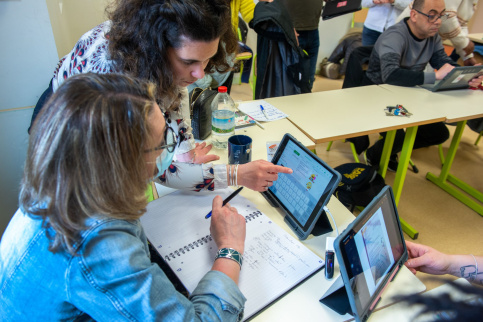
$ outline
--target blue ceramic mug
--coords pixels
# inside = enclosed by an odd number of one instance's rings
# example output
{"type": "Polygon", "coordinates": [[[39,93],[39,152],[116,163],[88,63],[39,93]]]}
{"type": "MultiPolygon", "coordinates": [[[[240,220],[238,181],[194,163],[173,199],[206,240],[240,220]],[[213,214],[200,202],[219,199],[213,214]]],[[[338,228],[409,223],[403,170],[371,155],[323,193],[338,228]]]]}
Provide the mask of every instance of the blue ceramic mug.
{"type": "Polygon", "coordinates": [[[228,164],[243,164],[247,163],[251,161],[252,143],[252,139],[245,135],[233,135],[228,140],[228,164]]]}

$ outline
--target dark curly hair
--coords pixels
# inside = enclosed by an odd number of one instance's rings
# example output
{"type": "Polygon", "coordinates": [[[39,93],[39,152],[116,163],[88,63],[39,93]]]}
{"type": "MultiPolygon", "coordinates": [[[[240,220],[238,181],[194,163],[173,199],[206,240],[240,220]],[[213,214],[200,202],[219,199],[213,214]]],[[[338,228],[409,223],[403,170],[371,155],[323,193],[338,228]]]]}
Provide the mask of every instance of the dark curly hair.
{"type": "Polygon", "coordinates": [[[483,288],[475,285],[466,285],[447,280],[448,284],[451,288],[452,294],[446,293],[441,293],[435,296],[429,296],[422,294],[408,295],[395,297],[395,301],[403,301],[414,310],[419,310],[419,314],[425,322],[428,318],[433,317],[433,319],[456,322],[463,321],[467,322],[474,321],[481,321],[483,314],[483,288]],[[470,301],[464,300],[454,300],[454,293],[458,293],[460,298],[472,299],[470,301]],[[439,319],[434,317],[439,315],[439,319]]]}
{"type": "Polygon", "coordinates": [[[228,71],[230,67],[227,61],[227,55],[235,52],[237,48],[237,40],[231,24],[230,1],[226,0],[117,0],[107,10],[112,25],[109,35],[109,51],[118,69],[133,76],[148,80],[158,85],[157,100],[160,105],[171,109],[179,107],[180,96],[178,87],[174,81],[173,72],[168,59],[168,48],[181,48],[182,36],[194,41],[211,41],[219,37],[220,41],[217,54],[213,57],[205,68],[206,72],[216,71],[223,72],[228,71]]]}

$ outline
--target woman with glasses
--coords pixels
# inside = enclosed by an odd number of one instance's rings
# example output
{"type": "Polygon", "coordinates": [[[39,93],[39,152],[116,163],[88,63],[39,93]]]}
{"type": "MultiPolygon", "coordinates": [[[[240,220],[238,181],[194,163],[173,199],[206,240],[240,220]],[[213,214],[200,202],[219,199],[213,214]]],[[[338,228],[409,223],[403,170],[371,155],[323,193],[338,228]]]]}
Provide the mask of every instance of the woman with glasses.
{"type": "Polygon", "coordinates": [[[186,87],[204,76],[205,72],[216,70],[223,73],[230,68],[226,58],[237,50],[237,40],[232,28],[230,14],[230,2],[223,0],[118,0],[108,10],[110,20],[103,23],[84,34],[76,44],[71,52],[60,60],[49,87],[37,104],[32,117],[32,123],[45,100],[49,96],[68,78],[76,74],[89,72],[100,73],[123,73],[158,84],[156,99],[167,121],[168,131],[174,133],[177,142],[175,150],[167,156],[172,159],[175,153],[178,162],[174,162],[158,181],[173,188],[197,190],[211,190],[215,188],[225,188],[230,183],[246,186],[257,191],[264,191],[276,180],[278,171],[288,173],[290,169],[276,166],[266,161],[259,160],[240,166],[236,169],[232,166],[205,164],[220,158],[209,154],[212,145],[195,144],[190,125],[189,102],[186,87]]]}
{"type": "MultiPolygon", "coordinates": [[[[203,278],[189,299],[177,292],[160,267],[151,263],[146,237],[139,220],[147,205],[145,194],[146,183],[158,172],[166,168],[165,152],[173,146],[165,137],[166,129],[165,120],[156,101],[156,86],[122,75],[102,75],[89,73],[74,76],[62,84],[43,109],[32,129],[19,200],[20,207],[4,232],[0,245],[0,314],[2,321],[59,321],[63,320],[132,321],[184,321],[205,320],[240,321],[245,300],[237,285],[241,265],[234,261],[221,257],[215,260],[211,270],[203,278]]],[[[223,207],[221,196],[214,197],[211,221],[211,233],[219,248],[232,248],[243,254],[245,235],[245,218],[228,205],[223,207]]]]}

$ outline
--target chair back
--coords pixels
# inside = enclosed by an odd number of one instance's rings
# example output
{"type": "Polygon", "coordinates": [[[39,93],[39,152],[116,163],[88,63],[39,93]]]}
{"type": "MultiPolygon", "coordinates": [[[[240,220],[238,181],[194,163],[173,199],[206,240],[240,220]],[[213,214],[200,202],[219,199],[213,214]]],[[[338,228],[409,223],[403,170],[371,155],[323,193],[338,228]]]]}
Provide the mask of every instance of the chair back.
{"type": "Polygon", "coordinates": [[[248,27],[246,22],[240,17],[239,16],[238,31],[237,29],[238,33],[239,41],[243,42],[242,43],[246,44],[248,32],[248,27]]]}
{"type": "Polygon", "coordinates": [[[351,52],[346,69],[345,76],[342,88],[359,87],[362,83],[365,71],[363,65],[369,61],[370,56],[372,52],[373,46],[361,46],[356,48],[351,52]]]}

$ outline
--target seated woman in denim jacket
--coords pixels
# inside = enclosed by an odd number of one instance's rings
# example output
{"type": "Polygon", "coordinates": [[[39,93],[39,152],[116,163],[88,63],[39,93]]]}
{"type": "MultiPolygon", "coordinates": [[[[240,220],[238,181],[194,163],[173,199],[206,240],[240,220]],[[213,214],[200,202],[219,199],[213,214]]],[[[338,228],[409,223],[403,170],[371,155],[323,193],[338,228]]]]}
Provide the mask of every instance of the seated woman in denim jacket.
{"type": "MultiPolygon", "coordinates": [[[[226,258],[217,258],[189,299],[178,293],[158,265],[151,263],[147,240],[139,221],[147,204],[145,193],[146,183],[170,164],[156,163],[158,156],[163,160],[174,144],[166,135],[166,122],[155,100],[155,86],[121,75],[81,74],[68,79],[56,92],[38,116],[40,121],[33,125],[19,200],[20,207],[7,227],[0,244],[0,315],[3,321],[20,321],[24,320],[45,321],[88,319],[103,321],[151,321],[164,319],[174,321],[211,320],[238,320],[242,317],[245,300],[237,285],[241,266],[236,261],[226,258]]],[[[244,250],[245,219],[228,205],[223,207],[221,196],[216,196],[213,201],[211,224],[212,235],[219,248],[233,248],[242,254],[244,250]]]]}

